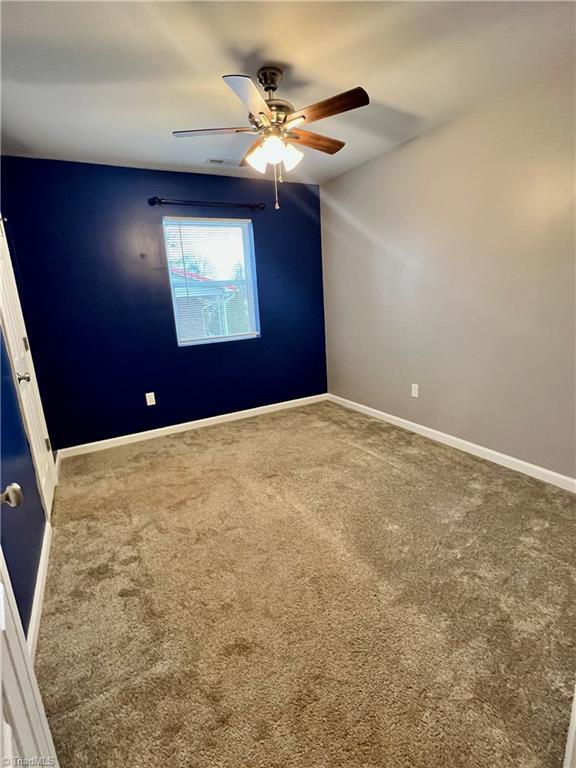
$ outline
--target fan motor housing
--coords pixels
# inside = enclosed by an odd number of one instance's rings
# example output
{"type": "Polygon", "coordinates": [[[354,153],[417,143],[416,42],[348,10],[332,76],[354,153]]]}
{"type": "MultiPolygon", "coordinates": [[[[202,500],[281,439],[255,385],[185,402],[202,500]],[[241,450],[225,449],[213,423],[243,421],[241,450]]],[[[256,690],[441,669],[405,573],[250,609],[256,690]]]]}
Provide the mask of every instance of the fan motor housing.
{"type": "Polygon", "coordinates": [[[293,105],[288,101],[281,99],[268,99],[266,102],[273,114],[275,123],[284,123],[288,116],[290,114],[295,111],[293,105]]]}

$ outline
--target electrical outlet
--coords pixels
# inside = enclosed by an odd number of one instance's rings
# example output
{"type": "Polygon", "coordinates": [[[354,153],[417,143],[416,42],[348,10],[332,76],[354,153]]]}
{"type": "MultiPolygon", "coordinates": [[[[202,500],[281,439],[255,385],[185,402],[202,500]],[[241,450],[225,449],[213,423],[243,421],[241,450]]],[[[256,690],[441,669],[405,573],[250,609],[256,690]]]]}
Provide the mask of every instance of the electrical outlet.
{"type": "Polygon", "coordinates": [[[419,384],[412,383],[411,386],[411,396],[415,398],[419,398],[419,384]]]}
{"type": "Polygon", "coordinates": [[[153,392],[149,392],[145,394],[146,400],[146,404],[149,406],[155,405],[156,403],[155,393],[153,392]]]}

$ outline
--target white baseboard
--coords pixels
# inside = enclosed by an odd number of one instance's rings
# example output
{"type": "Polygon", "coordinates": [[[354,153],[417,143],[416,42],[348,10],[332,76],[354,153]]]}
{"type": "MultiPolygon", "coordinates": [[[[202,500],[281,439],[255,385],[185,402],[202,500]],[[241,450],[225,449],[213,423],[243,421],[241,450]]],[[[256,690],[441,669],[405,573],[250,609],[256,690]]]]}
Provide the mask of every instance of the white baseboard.
{"type": "Polygon", "coordinates": [[[197,420],[61,449],[57,452],[56,465],[59,472],[62,459],[181,432],[296,407],[328,400],[334,403],[408,430],[449,446],[570,491],[576,494],[576,479],[539,466],[431,428],[329,393],[316,395],[197,420]]]}
{"type": "Polygon", "coordinates": [[[27,644],[30,656],[34,660],[40,625],[49,558],[52,533],[52,529],[50,523],[46,520],[40,558],[38,568],[33,602],[27,637],[27,644]]]}
{"type": "Polygon", "coordinates": [[[56,451],[54,470],[55,468],[55,485],[58,485],[62,458],[61,453],[61,451],[56,451]]]}
{"type": "Polygon", "coordinates": [[[576,494],[576,479],[533,464],[439,431],[346,399],[336,395],[329,394],[327,398],[329,401],[424,436],[433,440],[543,481],[552,484],[576,494]]]}
{"type": "Polygon", "coordinates": [[[327,399],[328,394],[321,394],[282,402],[192,421],[103,440],[60,449],[57,453],[58,467],[64,458],[85,454],[168,435],[223,423],[247,418],[255,416],[316,403],[327,399]]]}
{"type": "Polygon", "coordinates": [[[571,717],[567,737],[566,748],[563,768],[576,768],[576,685],[572,704],[571,717]]]}

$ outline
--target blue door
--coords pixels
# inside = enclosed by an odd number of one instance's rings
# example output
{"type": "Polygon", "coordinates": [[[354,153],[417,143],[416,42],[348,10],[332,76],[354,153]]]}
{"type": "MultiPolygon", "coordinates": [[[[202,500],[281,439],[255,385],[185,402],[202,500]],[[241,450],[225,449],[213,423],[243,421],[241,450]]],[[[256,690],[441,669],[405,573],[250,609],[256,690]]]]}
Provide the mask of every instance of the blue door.
{"type": "Polygon", "coordinates": [[[32,460],[18,403],[17,395],[3,335],[0,334],[1,361],[0,407],[0,482],[2,491],[8,483],[16,482],[21,486],[24,498],[21,506],[12,508],[5,504],[0,506],[0,531],[2,548],[25,633],[28,631],[44,531],[45,517],[36,481],[32,460]]]}

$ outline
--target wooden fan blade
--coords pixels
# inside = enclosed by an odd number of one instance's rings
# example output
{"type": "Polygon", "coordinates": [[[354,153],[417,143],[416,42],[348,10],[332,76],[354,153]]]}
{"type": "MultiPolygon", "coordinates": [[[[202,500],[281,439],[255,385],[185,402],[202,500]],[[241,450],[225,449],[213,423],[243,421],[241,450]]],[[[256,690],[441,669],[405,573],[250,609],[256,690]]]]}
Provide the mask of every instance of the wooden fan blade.
{"type": "Polygon", "coordinates": [[[240,167],[246,166],[248,164],[247,161],[248,156],[258,147],[261,146],[264,140],[263,138],[260,138],[254,142],[250,147],[241,160],[239,164],[240,167]]]}
{"type": "Polygon", "coordinates": [[[305,118],[307,124],[321,119],[335,115],[364,106],[369,104],[369,97],[366,91],[360,87],[355,88],[309,106],[303,109],[289,115],[286,125],[289,126],[291,122],[301,118],[305,118]]]}
{"type": "Polygon", "coordinates": [[[251,78],[246,75],[226,75],[222,77],[226,83],[247,108],[250,114],[257,118],[261,114],[265,115],[270,121],[272,117],[272,113],[261,93],[251,78]]]}
{"type": "Polygon", "coordinates": [[[345,142],[331,138],[315,133],[298,129],[293,129],[286,135],[286,140],[297,145],[303,145],[328,154],[334,154],[340,150],[345,146],[345,142]]]}
{"type": "Polygon", "coordinates": [[[174,131],[171,134],[176,137],[190,137],[208,135],[224,134],[247,133],[256,133],[255,129],[251,127],[233,127],[229,128],[201,129],[174,131]]]}

